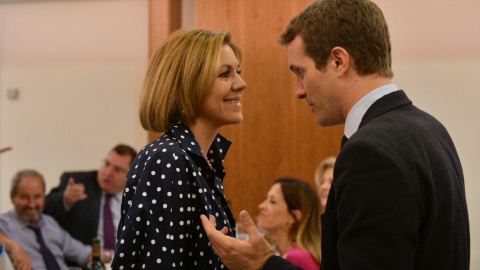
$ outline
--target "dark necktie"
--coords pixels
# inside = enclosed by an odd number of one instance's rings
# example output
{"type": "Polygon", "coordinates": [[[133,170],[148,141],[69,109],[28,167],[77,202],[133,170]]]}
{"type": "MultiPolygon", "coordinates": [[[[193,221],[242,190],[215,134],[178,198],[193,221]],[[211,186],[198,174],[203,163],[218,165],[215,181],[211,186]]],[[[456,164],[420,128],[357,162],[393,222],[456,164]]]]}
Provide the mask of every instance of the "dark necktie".
{"type": "Polygon", "coordinates": [[[37,239],[38,244],[39,243],[40,247],[40,251],[43,257],[43,258],[48,270],[60,270],[60,268],[55,258],[51,252],[47,247],[45,243],[41,233],[40,228],[38,225],[34,225],[28,225],[28,227],[34,231],[36,235],[37,239]]]}
{"type": "Polygon", "coordinates": [[[345,135],[342,137],[341,144],[341,150],[348,139],[345,135]]]}
{"type": "Polygon", "coordinates": [[[106,249],[110,249],[114,250],[115,248],[115,240],[114,227],[111,213],[110,208],[109,202],[112,195],[106,194],[103,212],[104,238],[104,248],[106,249]]]}

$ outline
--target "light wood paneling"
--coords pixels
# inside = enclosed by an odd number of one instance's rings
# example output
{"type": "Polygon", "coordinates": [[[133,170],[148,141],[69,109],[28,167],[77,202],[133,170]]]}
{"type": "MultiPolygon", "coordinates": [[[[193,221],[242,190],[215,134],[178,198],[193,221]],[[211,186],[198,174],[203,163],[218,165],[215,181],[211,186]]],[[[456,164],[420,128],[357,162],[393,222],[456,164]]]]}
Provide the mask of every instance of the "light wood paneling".
{"type": "Polygon", "coordinates": [[[289,23],[290,19],[312,2],[311,0],[196,0],[196,27],[217,31],[231,31],[234,40],[243,50],[242,76],[248,85],[242,97],[244,120],[242,124],[224,127],[219,132],[233,142],[225,161],[225,165],[227,173],[224,184],[226,196],[232,203],[232,210],[237,218],[240,210],[246,209],[255,217],[258,213],[258,204],[263,201],[273,181],[282,176],[296,176],[309,182],[314,186],[313,175],[318,163],[329,155],[337,155],[340,147],[340,140],[343,134],[343,126],[324,128],[317,125],[315,117],[304,100],[297,100],[294,93],[294,76],[288,68],[286,49],[278,45],[277,39],[289,23]]]}
{"type": "MultiPolygon", "coordinates": [[[[149,0],[149,56],[150,58],[159,45],[173,32],[181,28],[181,1],[177,0],[149,0]]],[[[158,138],[162,134],[158,133],[148,132],[148,143],[158,138]]]]}

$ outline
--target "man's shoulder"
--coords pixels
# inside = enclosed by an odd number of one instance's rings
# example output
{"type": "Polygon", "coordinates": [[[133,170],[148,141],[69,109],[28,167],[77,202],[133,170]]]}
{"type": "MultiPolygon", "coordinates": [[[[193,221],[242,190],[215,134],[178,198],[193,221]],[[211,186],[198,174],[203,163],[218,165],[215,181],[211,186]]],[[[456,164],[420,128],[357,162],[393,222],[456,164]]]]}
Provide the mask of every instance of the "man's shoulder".
{"type": "Polygon", "coordinates": [[[9,209],[8,211],[1,214],[0,215],[0,219],[11,219],[16,217],[16,215],[14,210],[13,207],[10,211],[9,209]]]}
{"type": "Polygon", "coordinates": [[[0,229],[2,228],[6,230],[13,230],[18,229],[18,226],[20,226],[20,221],[15,213],[16,212],[12,209],[0,215],[0,229]]]}
{"type": "Polygon", "coordinates": [[[1,214],[0,215],[0,222],[3,223],[10,223],[11,219],[10,215],[10,211],[6,212],[5,212],[1,214]]]}
{"type": "Polygon", "coordinates": [[[387,111],[365,123],[357,131],[352,138],[354,137],[358,140],[364,140],[368,141],[375,140],[377,144],[382,141],[392,142],[392,140],[405,142],[403,141],[413,138],[423,137],[425,138],[430,137],[435,133],[442,133],[447,132],[445,128],[436,118],[424,111],[410,104],[410,105],[400,107],[387,111]]]}

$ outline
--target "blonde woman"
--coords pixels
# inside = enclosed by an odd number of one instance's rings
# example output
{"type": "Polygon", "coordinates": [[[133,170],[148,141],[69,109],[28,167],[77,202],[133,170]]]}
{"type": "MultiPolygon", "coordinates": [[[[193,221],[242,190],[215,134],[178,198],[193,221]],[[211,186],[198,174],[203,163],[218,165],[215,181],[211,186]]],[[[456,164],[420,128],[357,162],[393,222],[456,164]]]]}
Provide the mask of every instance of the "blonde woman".
{"type": "Polygon", "coordinates": [[[317,188],[317,192],[320,199],[322,209],[321,210],[322,213],[325,212],[326,203],[328,198],[328,196],[333,179],[333,174],[336,157],[330,156],[323,160],[318,166],[315,172],[314,178],[317,188]]]}
{"type": "Polygon", "coordinates": [[[258,227],[266,230],[274,243],[276,250],[282,257],[306,270],[314,269],[319,270],[321,259],[321,245],[320,238],[321,234],[320,219],[320,204],[319,199],[314,189],[307,183],[295,178],[288,177],[278,179],[272,186],[268,193],[266,200],[259,205],[260,213],[258,219],[258,227]]]}
{"type": "Polygon", "coordinates": [[[240,76],[240,49],[233,44],[229,33],[215,33],[203,30],[182,30],[173,34],[160,46],[152,57],[144,83],[144,95],[141,103],[140,118],[143,127],[154,132],[165,132],[161,137],[144,147],[133,162],[128,174],[122,205],[122,214],[117,237],[117,247],[112,269],[221,269],[226,268],[214,252],[201,224],[200,214],[216,215],[218,229],[227,227],[229,236],[234,236],[235,221],[224,196],[222,183],[225,173],[222,162],[231,143],[217,133],[223,125],[238,124],[243,120],[241,98],[246,85],[240,76]]]}

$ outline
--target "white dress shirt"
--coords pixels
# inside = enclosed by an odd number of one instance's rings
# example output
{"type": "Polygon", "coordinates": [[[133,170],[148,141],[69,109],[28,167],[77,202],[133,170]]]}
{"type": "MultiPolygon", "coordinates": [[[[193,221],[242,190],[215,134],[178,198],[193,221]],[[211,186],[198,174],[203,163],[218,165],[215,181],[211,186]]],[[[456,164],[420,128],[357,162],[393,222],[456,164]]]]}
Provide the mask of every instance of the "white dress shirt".
{"type": "Polygon", "coordinates": [[[398,90],[395,84],[389,84],[380,87],[372,91],[366,95],[355,104],[350,111],[347,117],[345,124],[344,133],[347,138],[350,138],[358,129],[362,119],[368,109],[376,101],[382,97],[393,92],[398,90]]]}

